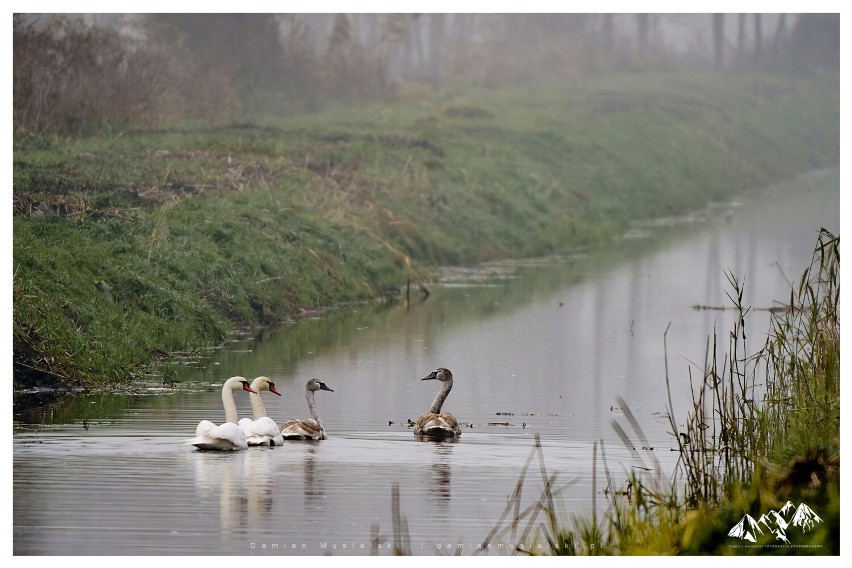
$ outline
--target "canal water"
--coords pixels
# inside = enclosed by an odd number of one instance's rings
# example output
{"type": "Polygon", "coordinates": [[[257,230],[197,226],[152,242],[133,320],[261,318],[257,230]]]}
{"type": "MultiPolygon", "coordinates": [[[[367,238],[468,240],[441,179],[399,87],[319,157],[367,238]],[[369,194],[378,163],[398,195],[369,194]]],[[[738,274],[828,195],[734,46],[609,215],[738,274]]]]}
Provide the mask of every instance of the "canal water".
{"type": "MultiPolygon", "coordinates": [[[[504,554],[534,544],[506,531],[489,539],[510,499],[539,437],[543,461],[536,456],[522,481],[521,509],[538,500],[544,474],[554,476],[558,507],[566,520],[607,510],[609,489],[623,488],[632,473],[669,478],[677,459],[666,415],[666,351],[675,414],[681,423],[690,403],[689,375],[701,376],[708,337],[716,330],[723,350],[735,316],[726,294],[732,292],[726,272],[744,282],[750,347],[759,348],[768,329],[769,309],[790,296],[790,284],[808,267],[820,227],[839,233],[839,172],[821,171],[747,195],[693,216],[637,225],[607,252],[484,265],[475,269],[447,268],[429,297],[348,307],[317,315],[254,337],[233,337],[223,348],[190,354],[157,370],[164,378],[126,391],[79,396],[35,408],[15,408],[13,427],[13,546],[15,555],[143,555],[147,554],[340,555],[391,554],[396,541],[415,554],[504,554]],[[335,391],[315,395],[329,439],[235,452],[201,452],[186,444],[201,419],[224,421],[220,385],[231,375],[272,377],[283,396],[263,393],[267,411],[276,422],[309,416],[303,389],[308,378],[319,377],[335,391]],[[444,406],[464,425],[459,442],[415,441],[409,422],[430,408],[439,383],[419,380],[439,366],[452,370],[455,384],[444,406]]],[[[248,396],[237,392],[239,416],[250,416],[248,396]]]]}

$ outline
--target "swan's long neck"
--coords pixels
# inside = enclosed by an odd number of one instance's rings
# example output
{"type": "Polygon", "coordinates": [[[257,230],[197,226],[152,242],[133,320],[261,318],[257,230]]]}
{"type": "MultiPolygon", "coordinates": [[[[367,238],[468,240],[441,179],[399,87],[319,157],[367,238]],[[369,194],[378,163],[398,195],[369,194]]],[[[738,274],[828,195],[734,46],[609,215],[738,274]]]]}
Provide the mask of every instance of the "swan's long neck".
{"type": "Polygon", "coordinates": [[[267,416],[265,408],[260,392],[256,393],[258,394],[252,393],[249,394],[250,398],[253,415],[253,420],[257,420],[262,417],[267,416]]]}
{"type": "Polygon", "coordinates": [[[306,397],[309,409],[312,417],[315,422],[322,428],[322,424],[320,418],[316,405],[314,398],[314,391],[306,388],[306,397]]]}
{"type": "Polygon", "coordinates": [[[222,398],[226,416],[226,422],[230,422],[236,424],[238,423],[238,414],[236,404],[234,398],[233,391],[230,385],[226,385],[222,391],[222,398]]]}
{"type": "Polygon", "coordinates": [[[433,403],[430,411],[437,414],[441,412],[442,406],[452,388],[452,379],[444,382],[442,387],[435,399],[433,403]]]}

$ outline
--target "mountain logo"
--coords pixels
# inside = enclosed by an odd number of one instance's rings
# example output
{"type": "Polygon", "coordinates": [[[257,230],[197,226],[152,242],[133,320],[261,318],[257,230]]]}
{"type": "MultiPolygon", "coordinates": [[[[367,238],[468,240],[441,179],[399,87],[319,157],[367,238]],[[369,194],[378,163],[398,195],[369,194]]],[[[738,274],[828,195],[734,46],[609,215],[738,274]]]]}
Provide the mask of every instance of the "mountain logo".
{"type": "Polygon", "coordinates": [[[750,541],[752,542],[756,542],[756,535],[762,535],[763,533],[759,526],[758,522],[753,519],[749,514],[745,514],[745,516],[729,531],[728,536],[750,541]]]}
{"type": "Polygon", "coordinates": [[[790,524],[795,527],[799,528],[804,532],[808,532],[814,528],[816,524],[823,522],[821,518],[809,507],[806,504],[802,503],[797,508],[790,524]]]}
{"type": "Polygon", "coordinates": [[[802,533],[810,532],[817,524],[824,522],[808,505],[802,503],[797,507],[790,500],[778,511],[772,510],[761,515],[757,521],[747,513],[729,532],[727,536],[756,543],[757,537],[767,533],[774,534],[776,540],[789,544],[788,532],[795,528],[802,533]]]}

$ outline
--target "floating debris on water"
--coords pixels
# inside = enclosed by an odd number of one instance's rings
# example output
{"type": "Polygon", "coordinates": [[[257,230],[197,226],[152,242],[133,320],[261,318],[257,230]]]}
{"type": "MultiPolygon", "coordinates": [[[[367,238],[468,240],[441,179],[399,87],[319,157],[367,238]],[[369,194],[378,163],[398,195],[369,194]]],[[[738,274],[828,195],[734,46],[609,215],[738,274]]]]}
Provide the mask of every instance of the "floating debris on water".
{"type": "MultiPolygon", "coordinates": [[[[737,309],[736,307],[720,306],[713,306],[698,304],[692,304],[691,309],[695,311],[702,311],[706,310],[711,311],[732,311],[737,309]]],[[[773,313],[782,313],[791,311],[790,305],[779,305],[781,306],[765,307],[755,307],[749,308],[753,311],[765,311],[773,313]]]]}
{"type": "MultiPolygon", "coordinates": [[[[557,417],[560,415],[557,413],[533,412],[525,412],[518,415],[523,416],[534,417],[536,416],[553,417],[557,417]]],[[[514,416],[517,414],[513,412],[496,412],[495,415],[498,416],[514,416]]]]}

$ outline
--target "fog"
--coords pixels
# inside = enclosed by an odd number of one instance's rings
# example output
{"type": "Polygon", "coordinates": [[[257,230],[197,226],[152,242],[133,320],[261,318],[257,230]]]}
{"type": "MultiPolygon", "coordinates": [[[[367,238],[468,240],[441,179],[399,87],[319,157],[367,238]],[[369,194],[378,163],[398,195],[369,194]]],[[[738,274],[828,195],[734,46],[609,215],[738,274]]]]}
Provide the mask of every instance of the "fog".
{"type": "Polygon", "coordinates": [[[544,84],[573,85],[590,76],[623,73],[699,70],[752,73],[756,71],[813,75],[839,68],[839,14],[432,14],[17,14],[14,18],[14,117],[16,130],[76,130],[83,123],[130,120],[161,124],[193,118],[223,120],[251,112],[284,113],[320,110],[334,101],[390,97],[418,89],[454,86],[497,87],[544,84]]]}

